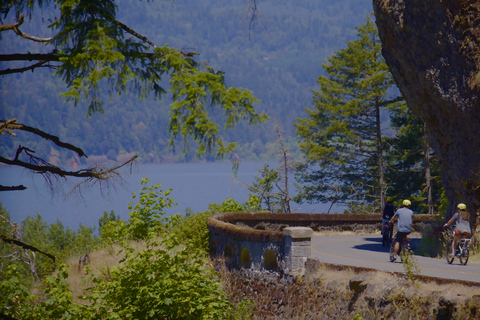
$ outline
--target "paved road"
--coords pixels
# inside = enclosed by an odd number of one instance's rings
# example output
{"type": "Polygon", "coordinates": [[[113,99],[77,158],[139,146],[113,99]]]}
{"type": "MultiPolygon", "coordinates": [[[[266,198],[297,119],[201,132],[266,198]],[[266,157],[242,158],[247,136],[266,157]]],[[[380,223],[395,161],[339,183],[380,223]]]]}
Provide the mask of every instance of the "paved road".
{"type": "MultiPolygon", "coordinates": [[[[393,272],[404,272],[403,265],[398,258],[395,263],[389,262],[389,248],[382,247],[380,236],[371,235],[363,236],[338,236],[316,236],[312,237],[312,257],[318,258],[321,262],[369,268],[393,272]]],[[[453,264],[448,264],[445,259],[438,259],[419,256],[415,256],[418,265],[420,269],[420,274],[428,276],[462,280],[476,282],[480,283],[480,264],[469,261],[466,266],[460,264],[458,259],[454,260],[453,264]]],[[[414,251],[419,245],[421,240],[419,237],[411,236],[412,240],[411,244],[414,251]]]]}

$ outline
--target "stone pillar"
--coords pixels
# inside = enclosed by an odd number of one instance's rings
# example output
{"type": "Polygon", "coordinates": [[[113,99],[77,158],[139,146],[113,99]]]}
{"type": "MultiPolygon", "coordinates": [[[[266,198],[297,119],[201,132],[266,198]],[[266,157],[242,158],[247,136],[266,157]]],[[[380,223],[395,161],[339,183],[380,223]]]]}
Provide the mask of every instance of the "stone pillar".
{"type": "Polygon", "coordinates": [[[302,273],[305,271],[304,267],[307,259],[311,254],[311,238],[313,234],[313,230],[311,228],[303,227],[288,227],[283,230],[285,242],[285,273],[302,273]]]}

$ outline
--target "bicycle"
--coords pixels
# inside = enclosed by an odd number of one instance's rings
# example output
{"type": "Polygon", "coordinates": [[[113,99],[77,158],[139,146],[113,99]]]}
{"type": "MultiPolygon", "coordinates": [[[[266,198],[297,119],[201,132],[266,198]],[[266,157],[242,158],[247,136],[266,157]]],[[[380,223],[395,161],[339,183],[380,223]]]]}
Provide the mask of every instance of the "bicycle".
{"type": "Polygon", "coordinates": [[[390,225],[388,222],[384,222],[382,228],[382,233],[381,231],[382,239],[382,246],[385,247],[390,245],[392,240],[390,237],[390,225]]]}
{"type": "Polygon", "coordinates": [[[466,237],[464,237],[459,240],[455,249],[455,254],[452,254],[452,246],[453,238],[449,240],[447,244],[446,245],[445,251],[446,259],[448,264],[452,264],[454,260],[455,257],[459,259],[460,263],[460,264],[465,265],[467,264],[469,257],[469,246],[471,239],[466,237]]]}
{"type": "MultiPolygon", "coordinates": [[[[402,255],[407,252],[412,253],[410,242],[411,242],[411,239],[406,236],[405,239],[400,247],[398,254],[398,255],[403,263],[403,260],[402,255]]],[[[389,255],[390,253],[390,261],[392,262],[396,261],[395,260],[394,250],[397,239],[398,232],[391,243],[389,255]]]]}

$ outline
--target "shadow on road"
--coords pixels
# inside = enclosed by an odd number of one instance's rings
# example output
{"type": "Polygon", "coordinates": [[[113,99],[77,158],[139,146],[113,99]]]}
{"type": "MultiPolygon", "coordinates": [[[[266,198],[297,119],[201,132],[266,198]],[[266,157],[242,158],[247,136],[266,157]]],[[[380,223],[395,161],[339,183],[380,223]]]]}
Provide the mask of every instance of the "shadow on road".
{"type": "MultiPolygon", "coordinates": [[[[360,250],[364,250],[376,252],[389,252],[390,248],[389,246],[385,247],[382,246],[382,241],[381,237],[367,237],[363,240],[370,242],[366,244],[356,245],[352,247],[352,248],[360,250]]],[[[415,253],[416,248],[420,248],[421,238],[411,238],[411,248],[414,252],[415,253]]]]}

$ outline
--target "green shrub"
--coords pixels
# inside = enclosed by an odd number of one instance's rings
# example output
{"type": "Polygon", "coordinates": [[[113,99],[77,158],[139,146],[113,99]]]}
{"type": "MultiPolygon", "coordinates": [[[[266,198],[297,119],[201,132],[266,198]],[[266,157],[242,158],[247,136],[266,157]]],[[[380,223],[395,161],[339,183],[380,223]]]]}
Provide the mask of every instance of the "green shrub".
{"type": "Polygon", "coordinates": [[[106,281],[94,277],[94,282],[98,285],[93,289],[92,300],[97,307],[97,318],[110,318],[131,319],[229,319],[231,312],[231,307],[215,272],[203,254],[193,248],[176,246],[169,239],[159,242],[149,239],[146,250],[135,253],[131,250],[127,250],[126,256],[119,267],[112,268],[110,280],[106,281]]]}
{"type": "Polygon", "coordinates": [[[423,224],[420,227],[420,231],[422,238],[421,246],[418,249],[417,254],[424,256],[435,257],[440,257],[444,255],[445,242],[446,242],[443,225],[439,222],[433,222],[435,223],[423,224]]]}

